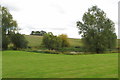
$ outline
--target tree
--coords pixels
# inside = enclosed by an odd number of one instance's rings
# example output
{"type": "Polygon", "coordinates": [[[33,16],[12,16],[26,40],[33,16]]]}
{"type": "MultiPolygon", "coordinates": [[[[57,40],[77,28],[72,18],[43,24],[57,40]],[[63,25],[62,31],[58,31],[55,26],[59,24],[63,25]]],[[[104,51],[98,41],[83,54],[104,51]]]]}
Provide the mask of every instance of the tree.
{"type": "Polygon", "coordinates": [[[50,50],[59,50],[57,49],[61,48],[61,42],[62,42],[60,38],[56,36],[55,36],[50,32],[48,33],[46,33],[43,37],[43,41],[42,41],[44,46],[50,50]]]}
{"type": "Polygon", "coordinates": [[[62,47],[69,47],[70,45],[70,43],[69,43],[67,35],[63,34],[59,35],[59,36],[62,41],[62,47]]]}
{"type": "Polygon", "coordinates": [[[46,32],[42,30],[40,32],[40,36],[44,36],[42,35],[46,34],[46,32]]]}
{"type": "Polygon", "coordinates": [[[3,7],[2,8],[2,29],[4,33],[5,34],[9,34],[9,32],[15,32],[17,29],[17,22],[14,20],[13,19],[12,15],[10,14],[7,8],[3,7]]]}
{"type": "Polygon", "coordinates": [[[4,50],[8,49],[8,45],[10,42],[10,41],[9,37],[4,34],[2,34],[2,49],[4,50]]]}
{"type": "Polygon", "coordinates": [[[18,33],[16,34],[14,34],[14,33],[10,35],[11,41],[13,44],[15,49],[18,49],[27,48],[28,41],[26,40],[24,36],[18,33]]]}
{"type": "Polygon", "coordinates": [[[43,36],[46,32],[42,30],[40,31],[33,31],[32,30],[31,35],[34,35],[43,36]]]}
{"type": "Polygon", "coordinates": [[[30,35],[34,35],[34,31],[32,31],[30,35]]]}
{"type": "Polygon", "coordinates": [[[2,47],[3,49],[7,49],[8,48],[9,40],[9,36],[7,36],[11,33],[9,32],[15,32],[17,29],[17,22],[14,20],[13,19],[12,15],[10,14],[7,8],[3,7],[0,6],[0,7],[2,11],[1,10],[2,14],[2,47]]]}
{"type": "Polygon", "coordinates": [[[78,21],[77,24],[78,29],[80,30],[79,33],[82,34],[82,39],[87,50],[91,52],[101,53],[105,51],[106,49],[113,48],[115,45],[117,36],[116,38],[116,36],[115,29],[113,21],[106,17],[106,13],[102,10],[96,6],[94,6],[90,8],[89,7],[88,12],[85,12],[82,19],[83,22],[78,21]]]}
{"type": "Polygon", "coordinates": [[[36,35],[40,35],[40,31],[36,31],[35,34],[36,35]]]}

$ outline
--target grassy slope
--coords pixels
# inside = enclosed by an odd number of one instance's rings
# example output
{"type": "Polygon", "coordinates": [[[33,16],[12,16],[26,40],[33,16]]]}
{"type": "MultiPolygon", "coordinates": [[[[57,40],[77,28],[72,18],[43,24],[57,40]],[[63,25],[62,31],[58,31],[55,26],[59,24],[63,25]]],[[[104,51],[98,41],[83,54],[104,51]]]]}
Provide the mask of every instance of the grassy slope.
{"type": "Polygon", "coordinates": [[[42,41],[42,36],[37,36],[29,35],[25,35],[25,37],[29,43],[28,42],[28,46],[35,47],[39,47],[41,45],[42,41]]]}
{"type": "MultiPolygon", "coordinates": [[[[42,40],[42,36],[37,36],[33,35],[35,36],[31,35],[25,35],[25,38],[28,40],[29,44],[28,45],[32,47],[37,47],[41,46],[42,40]]],[[[70,38],[68,39],[72,47],[77,46],[82,46],[83,45],[81,39],[76,39],[70,38]]],[[[117,48],[119,46],[120,48],[120,38],[117,43],[117,47],[116,45],[117,48]]]]}
{"type": "MultiPolygon", "coordinates": [[[[29,35],[25,35],[25,37],[29,42],[29,44],[28,45],[33,47],[37,47],[41,45],[42,41],[42,36],[37,36],[29,35]]],[[[82,44],[81,40],[79,39],[74,39],[70,38],[68,39],[72,47],[73,46],[81,46],[82,44]]]]}
{"type": "Polygon", "coordinates": [[[113,78],[118,77],[117,74],[118,68],[117,70],[118,62],[118,54],[103,54],[85,55],[66,55],[58,54],[60,55],[54,54],[46,54],[30,52],[18,51],[3,51],[3,78],[39,78],[113,78]]]}
{"type": "MultiPolygon", "coordinates": [[[[31,35],[25,35],[25,38],[28,40],[29,44],[28,45],[33,47],[37,47],[41,46],[42,40],[42,36],[37,36],[33,35],[35,36],[31,35]]],[[[73,47],[76,46],[82,46],[83,45],[81,39],[76,39],[70,38],[68,39],[72,47],[73,45],[73,47]]],[[[116,45],[120,47],[120,38],[117,43],[119,45],[116,45]]]]}

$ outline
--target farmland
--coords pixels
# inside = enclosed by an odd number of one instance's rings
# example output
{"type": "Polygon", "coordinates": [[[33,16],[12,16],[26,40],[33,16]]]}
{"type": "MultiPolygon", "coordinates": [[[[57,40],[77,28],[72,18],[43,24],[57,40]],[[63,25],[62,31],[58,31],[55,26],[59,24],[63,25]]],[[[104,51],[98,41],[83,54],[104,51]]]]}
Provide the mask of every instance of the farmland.
{"type": "MultiPolygon", "coordinates": [[[[29,43],[28,42],[28,46],[35,47],[40,47],[42,43],[42,39],[43,37],[42,36],[28,35],[24,35],[26,39],[27,39],[29,43]]],[[[70,43],[70,44],[72,47],[77,46],[82,46],[83,45],[81,41],[81,39],[76,39],[70,38],[68,39],[70,43]]]]}
{"type": "MultiPolygon", "coordinates": [[[[24,35],[26,39],[27,39],[29,43],[28,42],[28,46],[35,47],[40,47],[42,43],[42,39],[43,37],[42,36],[28,35],[24,35]]],[[[79,46],[83,46],[82,40],[80,39],[68,38],[68,40],[70,43],[72,47],[79,46]]],[[[117,47],[120,47],[120,39],[118,39],[117,42],[117,47]]]]}
{"type": "Polygon", "coordinates": [[[7,50],[9,51],[3,51],[3,78],[107,78],[117,78],[118,76],[118,55],[117,53],[105,54],[96,54],[90,55],[92,54],[86,55],[72,55],[54,54],[37,53],[33,52],[17,51],[13,51],[7,50]]]}

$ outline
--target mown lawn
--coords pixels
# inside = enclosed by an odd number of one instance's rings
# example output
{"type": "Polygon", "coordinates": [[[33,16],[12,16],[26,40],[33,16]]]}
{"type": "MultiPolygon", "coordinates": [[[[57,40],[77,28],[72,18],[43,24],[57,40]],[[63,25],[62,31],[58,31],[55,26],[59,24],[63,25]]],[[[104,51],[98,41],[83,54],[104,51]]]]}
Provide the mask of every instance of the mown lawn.
{"type": "Polygon", "coordinates": [[[118,76],[118,55],[117,53],[107,54],[101,54],[83,55],[71,55],[55,54],[51,54],[37,53],[33,52],[15,51],[3,51],[3,78],[117,78],[118,76]]]}

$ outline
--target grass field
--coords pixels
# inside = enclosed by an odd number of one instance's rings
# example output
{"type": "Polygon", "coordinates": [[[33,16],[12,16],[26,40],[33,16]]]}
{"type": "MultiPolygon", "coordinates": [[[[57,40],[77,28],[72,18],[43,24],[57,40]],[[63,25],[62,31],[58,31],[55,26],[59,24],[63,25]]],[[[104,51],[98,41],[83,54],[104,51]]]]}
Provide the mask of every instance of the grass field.
{"type": "MultiPolygon", "coordinates": [[[[44,37],[40,36],[30,35],[25,35],[25,37],[29,43],[28,42],[28,46],[35,47],[40,47],[42,43],[42,38],[44,37]]],[[[83,46],[83,44],[81,40],[82,39],[78,39],[68,38],[69,41],[71,45],[71,47],[79,46],[83,46]]],[[[118,39],[116,47],[120,47],[120,39],[118,39]]]]}
{"type": "Polygon", "coordinates": [[[28,46],[35,47],[40,47],[42,43],[42,36],[38,36],[30,35],[25,35],[25,39],[26,38],[28,42],[28,46]]]}
{"type": "Polygon", "coordinates": [[[118,77],[117,73],[118,75],[118,55],[117,53],[107,54],[101,54],[83,55],[71,55],[55,54],[51,54],[37,53],[33,52],[15,51],[3,51],[3,78],[116,78],[118,77]]]}
{"type": "MultiPolygon", "coordinates": [[[[42,38],[44,37],[40,36],[30,35],[25,35],[25,37],[29,43],[28,42],[28,46],[35,47],[40,47],[42,43],[42,38]]],[[[81,39],[74,39],[70,38],[67,40],[69,40],[71,47],[78,46],[82,46],[83,45],[81,41],[81,39]]]]}

